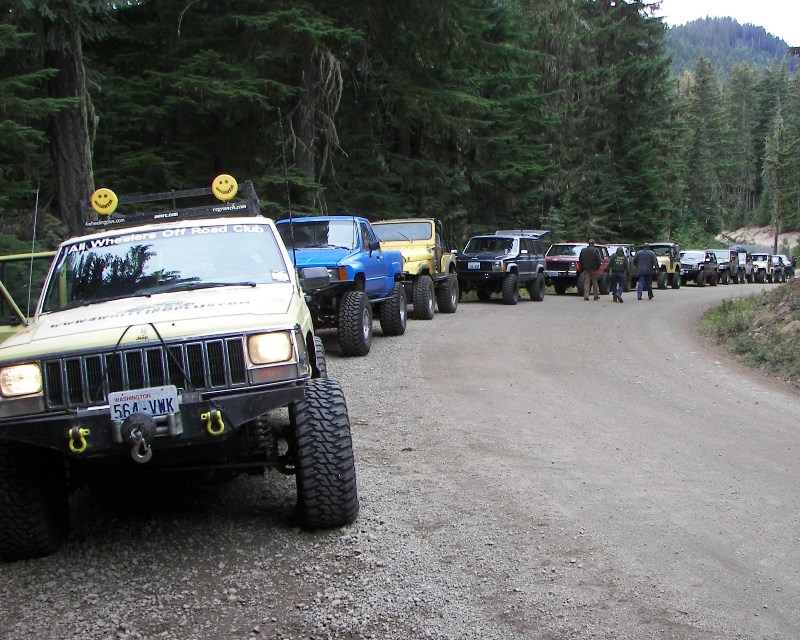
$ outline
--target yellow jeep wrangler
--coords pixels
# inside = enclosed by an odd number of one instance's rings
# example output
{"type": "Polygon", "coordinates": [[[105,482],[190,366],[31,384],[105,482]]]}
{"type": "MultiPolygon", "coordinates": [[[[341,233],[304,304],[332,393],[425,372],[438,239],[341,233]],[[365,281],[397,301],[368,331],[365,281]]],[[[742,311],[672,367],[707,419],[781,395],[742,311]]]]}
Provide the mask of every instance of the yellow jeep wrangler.
{"type": "Polygon", "coordinates": [[[459,300],[459,288],[453,251],[444,245],[444,232],[441,220],[430,218],[385,220],[372,223],[374,231],[378,236],[383,249],[400,251],[403,257],[403,276],[402,281],[406,289],[407,298],[412,300],[415,318],[428,320],[434,318],[435,304],[441,313],[455,313],[459,300]]]}
{"type": "Polygon", "coordinates": [[[650,242],[650,249],[656,254],[659,265],[658,273],[654,277],[655,283],[659,289],[667,289],[669,285],[674,289],[679,289],[681,285],[681,281],[680,248],[678,244],[671,242],[650,242]]]}

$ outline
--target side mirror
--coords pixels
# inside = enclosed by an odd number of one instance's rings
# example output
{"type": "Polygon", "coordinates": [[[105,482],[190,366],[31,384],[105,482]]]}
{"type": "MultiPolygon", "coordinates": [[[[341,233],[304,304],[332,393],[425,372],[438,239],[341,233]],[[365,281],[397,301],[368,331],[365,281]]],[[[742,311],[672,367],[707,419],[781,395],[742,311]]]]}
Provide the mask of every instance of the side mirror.
{"type": "Polygon", "coordinates": [[[369,244],[369,248],[370,252],[375,251],[380,249],[380,242],[378,241],[371,241],[369,244]]]}

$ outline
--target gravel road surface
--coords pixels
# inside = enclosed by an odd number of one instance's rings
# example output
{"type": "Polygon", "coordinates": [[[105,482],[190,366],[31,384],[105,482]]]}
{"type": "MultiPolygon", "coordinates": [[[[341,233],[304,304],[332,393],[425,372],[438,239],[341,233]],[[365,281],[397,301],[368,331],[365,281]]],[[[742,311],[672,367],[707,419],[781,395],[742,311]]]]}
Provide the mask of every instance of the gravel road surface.
{"type": "Polygon", "coordinates": [[[64,548],[53,557],[0,565],[0,639],[110,639],[331,638],[560,640],[585,639],[795,640],[800,637],[800,441],[798,394],[765,376],[747,370],[702,342],[695,330],[700,313],[721,300],[773,286],[733,285],[657,292],[655,300],[638,302],[630,293],[623,305],[548,294],[542,303],[461,303],[456,314],[409,322],[405,336],[385,339],[377,327],[371,354],[364,358],[340,359],[334,334],[325,335],[330,375],[344,383],[351,417],[362,511],[354,526],[329,532],[303,533],[293,521],[294,480],[273,473],[210,487],[179,479],[82,491],[71,502],[73,532],[64,548]]]}

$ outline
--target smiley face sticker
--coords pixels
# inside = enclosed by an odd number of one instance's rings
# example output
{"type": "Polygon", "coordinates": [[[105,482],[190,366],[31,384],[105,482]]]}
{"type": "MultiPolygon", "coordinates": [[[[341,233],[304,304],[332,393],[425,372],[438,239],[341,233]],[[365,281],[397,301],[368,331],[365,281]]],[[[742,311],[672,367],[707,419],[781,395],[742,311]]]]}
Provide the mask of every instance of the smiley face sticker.
{"type": "Polygon", "coordinates": [[[213,180],[211,188],[214,195],[221,201],[227,201],[232,199],[237,194],[238,188],[238,183],[233,177],[227,174],[221,174],[213,180]]]}
{"type": "Polygon", "coordinates": [[[95,190],[90,199],[91,205],[93,210],[100,215],[109,215],[115,211],[118,205],[118,199],[116,195],[112,190],[105,188],[101,188],[96,190],[95,190]]]}

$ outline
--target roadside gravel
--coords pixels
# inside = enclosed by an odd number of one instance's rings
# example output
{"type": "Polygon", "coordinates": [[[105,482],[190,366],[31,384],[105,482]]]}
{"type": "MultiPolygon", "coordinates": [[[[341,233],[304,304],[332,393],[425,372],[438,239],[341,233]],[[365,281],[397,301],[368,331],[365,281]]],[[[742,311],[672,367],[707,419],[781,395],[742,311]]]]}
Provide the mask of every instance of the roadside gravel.
{"type": "Polygon", "coordinates": [[[0,638],[119,639],[315,638],[546,639],[791,639],[800,637],[798,547],[796,396],[715,357],[694,338],[691,323],[713,300],[734,294],[734,287],[693,291],[659,292],[655,301],[612,306],[610,299],[588,304],[573,296],[547,296],[543,303],[462,304],[455,315],[410,322],[405,336],[385,339],[377,328],[372,351],[366,358],[340,359],[334,336],[324,334],[330,375],[344,384],[352,424],[361,506],[356,524],[339,530],[306,534],[294,525],[294,479],[280,476],[244,477],[214,488],[176,479],[83,492],[72,499],[73,534],[55,557],[0,565],[0,638]],[[760,417],[774,426],[750,433],[730,426],[731,415],[748,423],[760,417]]]}

